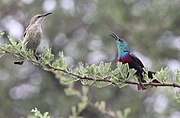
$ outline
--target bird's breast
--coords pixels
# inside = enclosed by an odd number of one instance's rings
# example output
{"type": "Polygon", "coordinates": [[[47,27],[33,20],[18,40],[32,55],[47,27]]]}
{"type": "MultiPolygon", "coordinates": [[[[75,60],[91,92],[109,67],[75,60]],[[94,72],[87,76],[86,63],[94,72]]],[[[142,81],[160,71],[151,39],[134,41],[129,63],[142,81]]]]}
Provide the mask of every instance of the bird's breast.
{"type": "Polygon", "coordinates": [[[123,52],[125,53],[120,53],[122,54],[118,55],[118,62],[120,62],[125,63],[130,61],[131,59],[130,54],[129,56],[129,52],[123,52]]]}
{"type": "Polygon", "coordinates": [[[30,37],[35,40],[41,40],[42,36],[42,29],[39,27],[32,27],[26,32],[28,33],[27,37],[30,37]]]}
{"type": "Polygon", "coordinates": [[[33,50],[37,50],[38,47],[41,41],[42,37],[42,32],[41,28],[37,27],[30,27],[26,33],[25,37],[24,38],[24,42],[25,48],[32,49],[33,50]]]}

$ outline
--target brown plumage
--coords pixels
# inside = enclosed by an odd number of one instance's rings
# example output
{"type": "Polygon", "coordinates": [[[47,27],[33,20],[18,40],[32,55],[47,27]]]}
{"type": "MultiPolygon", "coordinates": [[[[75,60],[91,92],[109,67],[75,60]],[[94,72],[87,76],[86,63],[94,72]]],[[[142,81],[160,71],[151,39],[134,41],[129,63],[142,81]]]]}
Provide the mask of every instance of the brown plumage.
{"type": "MultiPolygon", "coordinates": [[[[35,57],[37,58],[36,54],[37,48],[38,48],[40,43],[43,36],[43,34],[42,30],[41,25],[45,17],[53,13],[46,13],[44,14],[39,14],[34,16],[31,20],[29,25],[26,29],[23,35],[24,37],[23,44],[22,48],[23,50],[30,49],[34,52],[35,57]]],[[[15,61],[14,64],[22,65],[23,63],[23,58],[22,61],[15,61]]]]}

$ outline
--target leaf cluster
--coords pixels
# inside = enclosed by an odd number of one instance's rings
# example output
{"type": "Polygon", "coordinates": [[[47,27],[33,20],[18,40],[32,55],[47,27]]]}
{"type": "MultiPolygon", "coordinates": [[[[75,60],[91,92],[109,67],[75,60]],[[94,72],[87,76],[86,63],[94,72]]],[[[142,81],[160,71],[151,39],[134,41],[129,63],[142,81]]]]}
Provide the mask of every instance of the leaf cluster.
{"type": "MultiPolygon", "coordinates": [[[[68,84],[73,83],[77,81],[79,81],[84,85],[95,86],[99,88],[105,87],[110,85],[114,85],[119,87],[120,88],[121,88],[129,84],[137,85],[139,84],[137,80],[135,75],[136,71],[134,69],[130,69],[128,65],[128,64],[117,63],[117,64],[115,69],[111,69],[111,63],[100,62],[98,65],[92,64],[91,65],[87,64],[79,63],[80,64],[76,67],[69,65],[65,62],[64,56],[63,52],[59,52],[59,57],[56,59],[54,59],[54,54],[52,54],[51,49],[46,46],[45,45],[44,50],[40,57],[37,61],[32,50],[26,50],[22,49],[23,45],[23,41],[21,39],[18,44],[14,39],[13,37],[8,36],[9,42],[9,44],[3,44],[0,48],[0,56],[2,56],[7,53],[8,53],[12,54],[18,58],[22,58],[25,61],[30,61],[37,65],[41,66],[44,70],[49,71],[54,73],[59,80],[61,84],[68,84]]],[[[180,88],[180,71],[178,70],[177,69],[172,77],[171,75],[168,68],[164,68],[166,69],[162,69],[155,74],[154,79],[158,80],[163,83],[151,83],[151,81],[148,82],[150,83],[144,83],[144,85],[156,86],[168,86],[180,88]],[[171,80],[173,80],[173,83],[166,83],[170,81],[171,80]]],[[[145,73],[144,78],[146,78],[147,80],[147,75],[145,73]]],[[[2,36],[3,34],[4,33],[0,33],[2,36]]],[[[177,97],[179,94],[178,92],[177,97]]]]}

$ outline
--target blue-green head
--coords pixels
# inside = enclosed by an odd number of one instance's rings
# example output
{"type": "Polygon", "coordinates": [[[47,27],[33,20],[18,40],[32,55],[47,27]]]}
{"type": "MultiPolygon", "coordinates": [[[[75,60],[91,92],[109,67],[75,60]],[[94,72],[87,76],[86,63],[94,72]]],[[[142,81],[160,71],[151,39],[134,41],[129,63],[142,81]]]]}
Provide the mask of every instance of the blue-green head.
{"type": "Polygon", "coordinates": [[[120,54],[124,52],[129,51],[128,45],[126,41],[125,40],[121,38],[113,32],[111,32],[110,35],[111,36],[116,40],[117,50],[118,48],[118,54],[120,54]]]}

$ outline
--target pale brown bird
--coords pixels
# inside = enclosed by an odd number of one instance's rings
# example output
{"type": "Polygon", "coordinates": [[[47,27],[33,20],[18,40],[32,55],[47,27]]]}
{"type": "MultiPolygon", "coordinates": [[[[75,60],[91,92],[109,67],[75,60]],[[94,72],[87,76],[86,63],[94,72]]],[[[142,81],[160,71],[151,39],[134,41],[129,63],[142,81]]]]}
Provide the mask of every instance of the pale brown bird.
{"type": "MultiPolygon", "coordinates": [[[[26,29],[23,36],[24,36],[22,49],[24,50],[29,49],[31,49],[33,51],[36,58],[36,59],[38,58],[36,54],[37,48],[38,48],[40,43],[43,36],[43,34],[41,26],[43,21],[45,17],[53,13],[46,13],[44,14],[40,14],[36,15],[30,20],[30,24],[29,25],[26,29]]],[[[15,61],[14,64],[22,65],[23,63],[23,59],[20,60],[22,61],[15,61]]]]}

